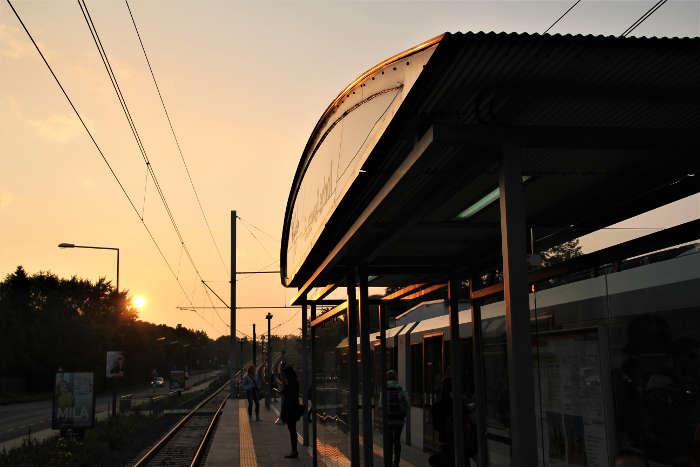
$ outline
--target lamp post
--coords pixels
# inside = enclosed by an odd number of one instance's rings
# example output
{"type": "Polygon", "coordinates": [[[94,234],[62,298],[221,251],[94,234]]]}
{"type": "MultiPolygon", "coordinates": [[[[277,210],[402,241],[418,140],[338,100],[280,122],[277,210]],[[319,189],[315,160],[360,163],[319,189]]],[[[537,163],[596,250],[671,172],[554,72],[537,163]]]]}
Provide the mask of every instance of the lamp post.
{"type": "Polygon", "coordinates": [[[90,249],[111,250],[116,251],[117,255],[116,282],[116,292],[119,293],[119,248],[95,246],[77,245],[70,243],[61,243],[57,246],[60,248],[77,248],[90,249]]]}
{"type": "MultiPolygon", "coordinates": [[[[111,250],[116,251],[117,255],[116,284],[116,289],[117,295],[119,292],[119,248],[109,247],[93,246],[81,245],[77,245],[70,243],[61,243],[57,246],[64,249],[68,248],[99,249],[100,250],[111,250]]],[[[117,410],[117,396],[115,380],[111,377],[112,397],[111,417],[116,416],[117,410]]]]}

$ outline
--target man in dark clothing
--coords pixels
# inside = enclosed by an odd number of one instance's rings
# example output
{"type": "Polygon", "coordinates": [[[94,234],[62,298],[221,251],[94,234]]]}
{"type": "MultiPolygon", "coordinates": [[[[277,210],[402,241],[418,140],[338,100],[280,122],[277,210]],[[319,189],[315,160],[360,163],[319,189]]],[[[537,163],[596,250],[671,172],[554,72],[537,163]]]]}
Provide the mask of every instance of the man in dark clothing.
{"type": "Polygon", "coordinates": [[[299,399],[299,385],[296,373],[289,364],[282,369],[281,378],[283,382],[282,403],[280,417],[281,421],[287,425],[290,435],[291,453],[285,456],[285,458],[298,458],[297,439],[296,423],[300,416],[299,399]]]}
{"type": "Polygon", "coordinates": [[[386,412],[387,434],[389,445],[389,457],[386,464],[397,467],[400,461],[401,441],[401,435],[408,410],[408,400],[405,392],[397,380],[396,373],[392,370],[387,371],[387,378],[386,399],[383,403],[383,409],[386,412]]]}

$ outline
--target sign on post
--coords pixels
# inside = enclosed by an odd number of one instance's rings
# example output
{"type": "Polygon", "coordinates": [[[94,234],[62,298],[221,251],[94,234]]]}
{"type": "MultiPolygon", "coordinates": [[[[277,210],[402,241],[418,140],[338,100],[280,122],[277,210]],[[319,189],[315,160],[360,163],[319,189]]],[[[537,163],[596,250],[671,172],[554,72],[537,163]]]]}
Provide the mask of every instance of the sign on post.
{"type": "Polygon", "coordinates": [[[123,351],[108,351],[106,359],[106,378],[123,378],[125,375],[125,357],[123,351]]]}
{"type": "Polygon", "coordinates": [[[55,379],[52,416],[52,429],[80,429],[94,426],[94,374],[90,372],[58,372],[55,379]]]}

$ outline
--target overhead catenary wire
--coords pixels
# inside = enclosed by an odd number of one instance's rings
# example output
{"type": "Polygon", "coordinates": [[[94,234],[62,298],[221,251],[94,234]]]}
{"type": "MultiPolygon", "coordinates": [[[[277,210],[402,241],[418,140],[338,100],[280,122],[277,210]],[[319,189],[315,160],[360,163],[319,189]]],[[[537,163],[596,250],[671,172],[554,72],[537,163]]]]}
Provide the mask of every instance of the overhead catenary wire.
{"type": "MultiPolygon", "coordinates": [[[[135,140],[151,178],[175,233],[189,262],[200,281],[204,280],[194,260],[177,223],[174,215],[168,203],[167,198],[159,182],[153,166],[148,156],[129,108],[107,54],[88,8],[84,0],[77,0],[85,20],[104,66],[106,70],[135,140]]],[[[225,325],[230,328],[228,324],[225,325]]]]}
{"type": "Polygon", "coordinates": [[[278,238],[262,229],[258,227],[254,224],[249,221],[246,220],[237,215],[237,218],[246,224],[269,237],[273,240],[277,242],[278,238]]]}
{"type": "Polygon", "coordinates": [[[178,138],[159,85],[154,73],[151,63],[128,0],[124,0],[127,8],[138,39],[152,79],[161,103],[179,154],[203,219],[220,261],[226,272],[228,272],[226,265],[219,247],[216,241],[199,195],[196,188],[188,166],[186,161],[178,138]]]}
{"type": "Polygon", "coordinates": [[[572,10],[583,0],[576,0],[567,10],[563,12],[563,14],[556,19],[544,32],[544,34],[546,34],[556,25],[572,10]]]}
{"type": "MultiPolygon", "coordinates": [[[[185,289],[150,229],[143,219],[132,198],[127,191],[98,143],[75,105],[55,72],[43,53],[41,49],[26,25],[10,0],[5,0],[30,40],[59,88],[98,152],[103,161],[136,215],[146,231],[159,254],[173,277],[176,281],[183,295],[188,302],[192,303],[190,296],[185,289]]],[[[215,327],[202,315],[194,309],[192,311],[211,327],[215,327]]]]}
{"type": "Polygon", "coordinates": [[[644,22],[651,16],[669,0],[659,0],[639,18],[632,23],[627,29],[620,34],[620,37],[626,37],[630,34],[640,25],[644,22]]]}
{"type": "Polygon", "coordinates": [[[301,313],[301,309],[297,309],[297,310],[291,317],[284,321],[271,328],[271,330],[275,330],[287,324],[294,319],[301,313]]]}
{"type": "Polygon", "coordinates": [[[258,243],[265,252],[272,257],[274,257],[274,256],[270,251],[262,242],[252,231],[244,222],[243,226],[248,232],[258,243]]]}
{"type": "MultiPolygon", "coordinates": [[[[224,299],[218,294],[217,294],[215,290],[208,285],[206,281],[202,280],[202,283],[205,289],[205,293],[207,289],[224,305],[223,309],[231,309],[230,305],[226,303],[224,299]]],[[[218,307],[214,305],[211,299],[207,293],[211,307],[195,307],[198,308],[207,308],[214,309],[218,317],[218,311],[217,310],[223,307],[218,307]]],[[[248,335],[246,333],[236,328],[236,332],[237,332],[246,336],[248,335]]]]}

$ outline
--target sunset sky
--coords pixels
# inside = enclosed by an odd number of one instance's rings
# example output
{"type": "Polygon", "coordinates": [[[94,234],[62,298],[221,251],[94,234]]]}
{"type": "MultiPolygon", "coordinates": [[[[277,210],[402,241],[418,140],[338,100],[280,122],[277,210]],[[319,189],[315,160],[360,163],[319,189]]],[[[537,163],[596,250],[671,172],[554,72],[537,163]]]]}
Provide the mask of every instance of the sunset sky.
{"type": "MultiPolygon", "coordinates": [[[[230,209],[236,209],[243,220],[238,225],[238,270],[278,269],[282,220],[292,178],[306,140],[325,107],[348,82],[379,61],[445,31],[496,31],[543,32],[573,1],[407,2],[332,2],[130,1],[132,8],[191,173],[223,257],[222,263],[204,225],[123,0],[88,1],[88,5],[155,171],[200,273],[228,301],[230,209]]],[[[120,287],[145,298],[141,319],[204,329],[212,338],[228,332],[213,310],[201,310],[204,319],[175,307],[189,304],[144,229],[5,1],[0,4],[0,271],[2,278],[21,264],[31,273],[47,270],[66,277],[115,279],[115,258],[113,252],[56,248],[61,242],[121,248],[120,287]]],[[[150,179],[147,184],[144,202],[145,167],[76,1],[17,1],[13,3],[45,53],[152,232],[195,305],[211,306],[169,223],[150,179]]],[[[618,35],[655,2],[651,1],[582,1],[552,32],[618,35]]],[[[639,229],[606,231],[584,240],[587,250],[700,216],[700,197],[680,201],[669,209],[625,224],[639,229]]],[[[697,36],[700,30],[700,1],[670,1],[636,31],[634,35],[697,36]]],[[[238,305],[283,306],[295,292],[281,288],[279,274],[241,278],[238,291],[238,305]]],[[[252,322],[264,327],[266,310],[239,311],[238,328],[250,334],[252,322]]],[[[295,332],[299,326],[298,311],[273,309],[273,324],[292,319],[277,332],[295,332]]],[[[228,311],[219,309],[222,318],[228,320],[228,311]]]]}

